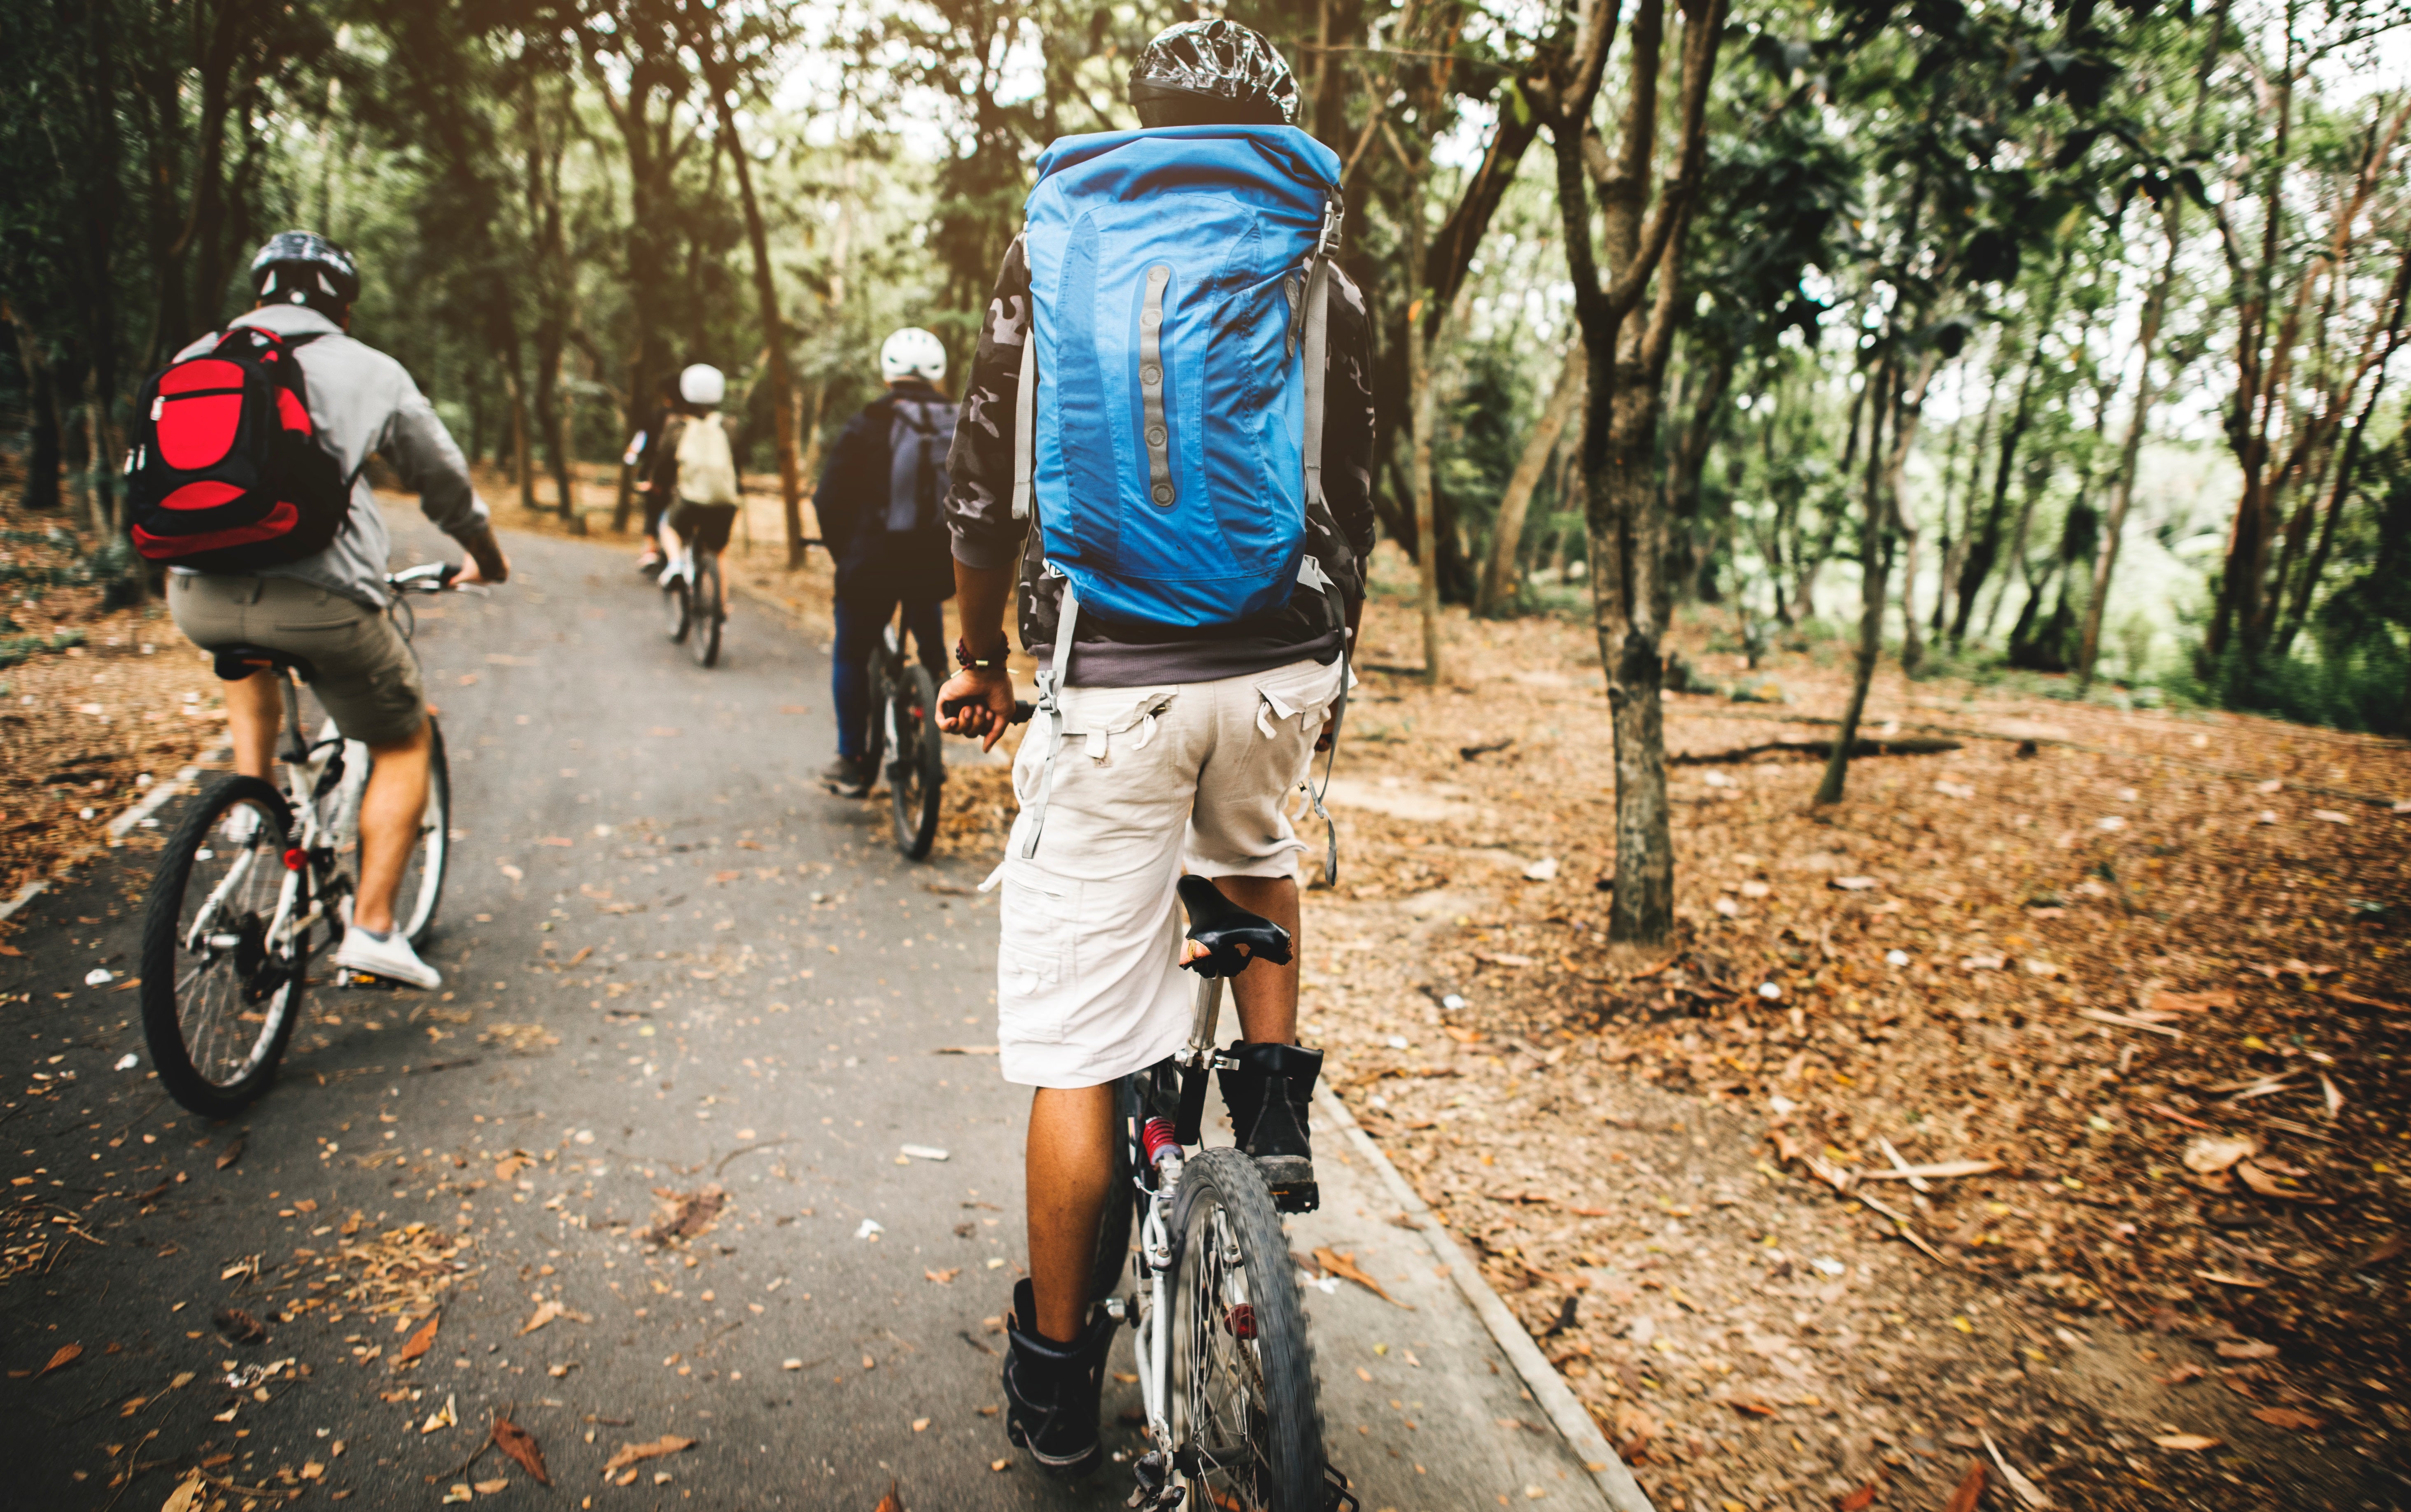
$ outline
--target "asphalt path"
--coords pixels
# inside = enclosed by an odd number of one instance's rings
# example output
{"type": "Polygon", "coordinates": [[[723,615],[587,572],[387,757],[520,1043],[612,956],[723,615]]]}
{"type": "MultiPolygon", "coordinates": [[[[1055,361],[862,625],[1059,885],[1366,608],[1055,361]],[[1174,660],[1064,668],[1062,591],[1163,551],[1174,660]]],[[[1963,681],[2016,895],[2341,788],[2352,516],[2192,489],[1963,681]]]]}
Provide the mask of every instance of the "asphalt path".
{"type": "MultiPolygon", "coordinates": [[[[888,845],[884,806],[832,800],[810,778],[833,752],[824,632],[738,599],[720,667],[704,672],[662,637],[650,592],[609,546],[514,536],[519,579],[488,596],[421,601],[416,643],[452,754],[454,855],[431,957],[446,975],[442,994],[314,988],[278,1085],[241,1118],[220,1126],[182,1113],[149,1080],[130,978],[148,856],[114,851],[32,904],[0,969],[0,1042],[19,1046],[0,1128],[11,1217],[0,1286],[7,1410],[0,1422],[16,1505],[156,1507],[194,1464],[225,1482],[387,1506],[438,1505],[458,1483],[479,1504],[875,1507],[893,1484],[901,1507],[1118,1507],[1130,1486],[1118,1465],[1074,1488],[1044,1479],[1003,1439],[998,1320],[1022,1260],[1020,1140],[1028,1096],[1000,1081],[992,1054],[995,905],[975,891],[987,862],[905,863],[888,845]],[[557,1490],[478,1449],[498,1410],[536,1436],[557,1490]],[[716,1187],[726,1201],[695,1233],[656,1243],[648,1233],[716,1187]],[[636,1463],[625,1488],[603,1479],[614,1450],[668,1437],[693,1446],[636,1463]],[[419,1359],[399,1360],[433,1316],[436,1331],[419,1359]],[[239,1308],[267,1337],[237,1344],[239,1308]]],[[[1389,1294],[1330,1279],[1308,1287],[1333,1460],[1355,1479],[1366,1510],[1597,1503],[1597,1494],[1363,1161],[1325,1155],[1326,1212],[1293,1225],[1293,1249],[1345,1252],[1389,1294]]],[[[1136,1387],[1118,1374],[1106,1391],[1107,1445],[1121,1461],[1139,1451],[1136,1387]]],[[[394,513],[402,559],[436,556],[442,541],[405,509],[394,513]]]]}

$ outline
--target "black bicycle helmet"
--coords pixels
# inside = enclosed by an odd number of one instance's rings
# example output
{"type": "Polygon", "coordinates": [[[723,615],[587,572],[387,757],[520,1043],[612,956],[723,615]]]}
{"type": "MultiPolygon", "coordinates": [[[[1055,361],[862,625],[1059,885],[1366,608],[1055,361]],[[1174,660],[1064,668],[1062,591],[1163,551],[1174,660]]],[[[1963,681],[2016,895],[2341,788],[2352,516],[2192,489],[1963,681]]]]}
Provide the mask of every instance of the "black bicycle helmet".
{"type": "Polygon", "coordinates": [[[361,288],[355,260],[342,246],[314,232],[296,229],[279,233],[262,245],[251,262],[250,271],[255,296],[261,302],[305,304],[336,320],[358,299],[361,288]]]}
{"type": "Polygon", "coordinates": [[[1192,124],[1285,124],[1294,121],[1299,94],[1295,77],[1276,48],[1260,33],[1225,18],[1177,23],[1161,32],[1141,51],[1131,75],[1128,98],[1147,128],[1192,124]]]}

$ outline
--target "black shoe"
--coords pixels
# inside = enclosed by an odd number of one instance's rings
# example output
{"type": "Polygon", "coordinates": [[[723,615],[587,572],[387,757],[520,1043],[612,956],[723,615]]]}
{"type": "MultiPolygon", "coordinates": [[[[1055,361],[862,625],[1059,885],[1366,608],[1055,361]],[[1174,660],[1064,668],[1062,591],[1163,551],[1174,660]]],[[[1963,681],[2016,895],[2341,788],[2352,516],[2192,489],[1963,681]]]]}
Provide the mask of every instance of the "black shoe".
{"type": "Polygon", "coordinates": [[[1218,1073],[1223,1098],[1232,1117],[1235,1142],[1255,1160],[1272,1191],[1279,1210],[1288,1213],[1313,1212],[1319,1205],[1319,1191],[1312,1168],[1308,1121],[1313,1088],[1323,1060],[1322,1052],[1290,1043],[1235,1043],[1231,1053],[1243,1064],[1218,1073]]]}
{"type": "Polygon", "coordinates": [[[866,758],[851,758],[840,755],[819,773],[819,779],[830,792],[843,797],[859,798],[867,795],[870,790],[876,775],[873,763],[866,758]]]}
{"type": "Polygon", "coordinates": [[[1104,1458],[1099,1432],[1100,1396],[1106,1358],[1118,1322],[1099,1309],[1093,1312],[1079,1340],[1059,1345],[1036,1330],[1033,1285],[1027,1277],[1016,1283],[1013,1312],[1007,1326],[1009,1348],[1001,1377],[1008,1400],[1007,1429],[1011,1443],[1029,1451],[1041,1468],[1059,1478],[1074,1479],[1090,1473],[1104,1458]]]}

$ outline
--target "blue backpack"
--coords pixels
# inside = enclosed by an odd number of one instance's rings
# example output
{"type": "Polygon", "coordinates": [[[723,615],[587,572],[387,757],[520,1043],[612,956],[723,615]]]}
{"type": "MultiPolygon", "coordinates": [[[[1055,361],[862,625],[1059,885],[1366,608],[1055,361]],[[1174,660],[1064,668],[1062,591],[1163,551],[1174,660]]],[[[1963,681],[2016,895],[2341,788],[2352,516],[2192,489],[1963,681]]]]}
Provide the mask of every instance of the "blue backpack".
{"type": "Polygon", "coordinates": [[[1016,419],[1015,516],[1037,513],[1045,561],[1070,581],[1063,641],[1082,607],[1117,619],[1169,626],[1224,625],[1286,603],[1301,572],[1308,501],[1320,502],[1327,286],[1339,234],[1341,162],[1327,147],[1293,126],[1212,125],[1065,137],[1043,153],[1025,217],[1035,330],[1025,343],[1016,419]]]}

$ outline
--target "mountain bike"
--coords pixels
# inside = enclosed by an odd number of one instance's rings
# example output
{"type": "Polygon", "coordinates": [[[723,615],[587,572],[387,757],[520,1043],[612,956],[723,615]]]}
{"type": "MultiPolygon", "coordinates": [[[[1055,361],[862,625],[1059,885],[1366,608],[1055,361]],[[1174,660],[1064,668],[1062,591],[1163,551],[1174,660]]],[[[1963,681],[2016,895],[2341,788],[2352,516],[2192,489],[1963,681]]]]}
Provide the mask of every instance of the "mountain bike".
{"type": "Polygon", "coordinates": [[[873,771],[884,767],[890,792],[894,837],[898,850],[909,859],[925,860],[932,847],[941,812],[944,770],[942,732],[938,723],[937,680],[923,663],[908,655],[900,618],[885,626],[869,659],[872,716],[867,736],[866,762],[873,771]]]}
{"type": "MultiPolygon", "coordinates": [[[[356,889],[358,811],[373,758],[363,743],[344,740],[329,719],[307,740],[296,675],[313,676],[306,660],[268,647],[236,645],[212,647],[217,676],[231,682],[272,667],[282,684],[285,717],[276,757],[285,769],[282,785],[239,774],[218,779],[184,815],[160,857],[147,902],[141,949],[141,1008],[145,1036],[161,1084],[183,1107],[207,1117],[230,1117],[264,1094],[295,1028],[317,932],[324,927],[328,948],[341,942],[344,906],[356,889]]],[[[428,937],[440,901],[448,856],[448,771],[441,731],[432,714],[429,801],[395,900],[395,926],[416,948],[428,937]]],[[[452,563],[428,563],[387,577],[397,597],[391,611],[408,638],[415,626],[404,594],[442,592],[458,570],[452,563]]]]}
{"type": "Polygon", "coordinates": [[[1132,1329],[1150,1449],[1136,1461],[1137,1490],[1127,1505],[1151,1512],[1218,1507],[1265,1512],[1354,1512],[1358,1502],[1325,1453],[1311,1345],[1287,1241],[1271,1189],[1251,1156],[1234,1147],[1199,1148],[1209,1073],[1237,1065],[1216,1048],[1224,981],[1256,957],[1286,962],[1290,937],[1279,926],[1230,902],[1207,880],[1191,875],[1177,888],[1206,956],[1191,964],[1199,973],[1191,1038],[1181,1052],[1117,1083],[1117,1176],[1124,1196],[1108,1203],[1092,1273],[1091,1295],[1132,1329]],[[1115,1299],[1136,1215],[1135,1289],[1115,1299]]]}
{"type": "Polygon", "coordinates": [[[697,665],[709,669],[717,663],[726,615],[719,548],[689,538],[681,542],[679,553],[665,563],[659,578],[666,633],[673,644],[685,643],[697,665]]]}

